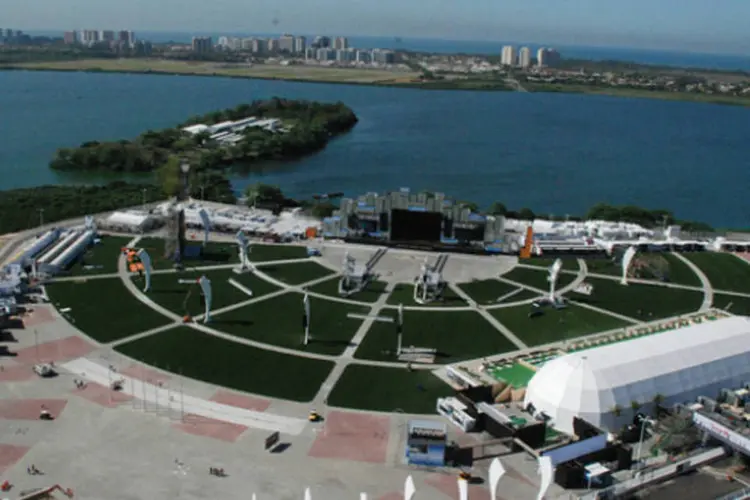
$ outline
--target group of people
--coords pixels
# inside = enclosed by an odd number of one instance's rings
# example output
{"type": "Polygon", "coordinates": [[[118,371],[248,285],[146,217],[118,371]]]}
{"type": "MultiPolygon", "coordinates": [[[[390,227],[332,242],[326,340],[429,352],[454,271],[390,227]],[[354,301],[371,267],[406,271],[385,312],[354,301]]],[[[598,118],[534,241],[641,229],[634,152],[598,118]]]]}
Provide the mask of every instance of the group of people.
{"type": "Polygon", "coordinates": [[[85,389],[87,384],[83,380],[75,379],[74,378],[74,383],[77,389],[85,389]]]}
{"type": "Polygon", "coordinates": [[[33,464],[27,467],[27,474],[32,475],[40,475],[43,473],[33,464]]]}
{"type": "Polygon", "coordinates": [[[210,467],[209,470],[209,474],[215,476],[220,477],[224,477],[227,475],[226,474],[223,468],[210,467]]]}

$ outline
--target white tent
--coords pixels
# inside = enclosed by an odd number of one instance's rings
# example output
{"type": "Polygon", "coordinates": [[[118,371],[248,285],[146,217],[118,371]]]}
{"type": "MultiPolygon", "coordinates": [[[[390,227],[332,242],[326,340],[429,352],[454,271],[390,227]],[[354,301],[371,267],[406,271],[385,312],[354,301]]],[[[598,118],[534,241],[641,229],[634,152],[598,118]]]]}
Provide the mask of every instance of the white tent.
{"type": "Polygon", "coordinates": [[[571,433],[573,417],[578,416],[595,425],[614,430],[633,417],[632,402],[636,402],[648,409],[658,394],[663,400],[662,404],[693,401],[699,396],[717,397],[721,388],[738,387],[750,380],[750,318],[739,316],[713,320],[704,319],[701,323],[561,356],[545,364],[531,379],[526,392],[524,405],[533,404],[534,408],[547,414],[552,420],[552,425],[561,431],[571,433]]]}

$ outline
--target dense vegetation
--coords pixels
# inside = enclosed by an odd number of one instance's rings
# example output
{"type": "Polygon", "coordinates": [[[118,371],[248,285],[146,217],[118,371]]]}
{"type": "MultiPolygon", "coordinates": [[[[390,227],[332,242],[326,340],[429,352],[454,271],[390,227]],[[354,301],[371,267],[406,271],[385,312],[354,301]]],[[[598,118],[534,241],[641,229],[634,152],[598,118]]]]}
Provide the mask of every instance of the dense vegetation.
{"type": "Polygon", "coordinates": [[[193,169],[199,171],[223,169],[231,165],[249,165],[262,160],[283,160],[299,157],[323,149],[331,137],[346,132],[356,124],[357,118],[353,111],[342,103],[329,104],[273,98],[265,101],[256,101],[233,108],[193,117],[176,127],[157,131],[149,130],[131,141],[88,142],[75,149],[60,149],[50,164],[51,168],[61,170],[104,170],[118,172],[148,172],[156,170],[166,163],[170,156],[176,155],[191,164],[193,169]],[[251,117],[281,119],[286,132],[275,132],[255,127],[242,130],[243,140],[233,145],[225,145],[211,139],[207,133],[192,135],[183,131],[183,127],[200,123],[209,125],[251,117]]]}
{"type": "MultiPolygon", "coordinates": [[[[138,206],[145,202],[167,199],[163,187],[155,183],[136,183],[114,182],[103,186],[41,186],[32,188],[8,190],[0,192],[0,234],[25,230],[39,225],[40,221],[48,223],[129,207],[138,206]]],[[[198,199],[203,193],[206,200],[228,203],[235,203],[236,199],[227,180],[221,175],[211,175],[200,178],[205,184],[200,185],[192,181],[190,195],[198,199]]]]}
{"type": "MultiPolygon", "coordinates": [[[[600,203],[590,208],[583,217],[578,216],[550,217],[554,220],[562,221],[567,219],[572,221],[591,220],[597,220],[638,224],[647,228],[655,228],[665,225],[680,225],[683,230],[691,232],[708,232],[713,231],[712,227],[704,223],[677,219],[671,211],[663,209],[647,209],[630,205],[616,206],[600,203]]],[[[536,218],[551,218],[545,214],[535,214],[530,208],[523,208],[517,211],[510,210],[503,204],[495,201],[486,212],[495,215],[504,215],[509,218],[525,220],[532,220],[536,218]]],[[[476,208],[475,204],[472,208],[476,208]]]]}

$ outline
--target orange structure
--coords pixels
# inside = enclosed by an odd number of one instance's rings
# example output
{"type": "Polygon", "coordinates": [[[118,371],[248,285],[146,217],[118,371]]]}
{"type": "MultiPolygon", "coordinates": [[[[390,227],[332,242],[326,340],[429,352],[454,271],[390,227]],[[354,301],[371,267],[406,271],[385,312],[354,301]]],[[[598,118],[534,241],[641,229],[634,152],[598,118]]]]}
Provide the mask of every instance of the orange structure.
{"type": "Polygon", "coordinates": [[[142,273],[144,270],[144,265],[140,260],[138,256],[138,250],[131,248],[123,248],[120,250],[125,254],[128,266],[129,271],[132,273],[142,273]]]}
{"type": "Polygon", "coordinates": [[[313,227],[308,227],[306,230],[306,238],[309,239],[313,239],[317,237],[317,228],[313,227]]]}
{"type": "Polygon", "coordinates": [[[521,249],[519,257],[522,259],[529,259],[531,256],[531,252],[533,244],[533,229],[530,224],[527,228],[524,247],[521,249]]]}

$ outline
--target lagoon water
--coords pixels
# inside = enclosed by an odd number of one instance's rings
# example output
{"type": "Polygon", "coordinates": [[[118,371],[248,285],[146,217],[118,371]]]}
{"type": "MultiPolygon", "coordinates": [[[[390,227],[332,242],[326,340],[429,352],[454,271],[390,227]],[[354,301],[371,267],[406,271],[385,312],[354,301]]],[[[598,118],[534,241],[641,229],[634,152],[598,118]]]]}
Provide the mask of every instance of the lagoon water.
{"type": "Polygon", "coordinates": [[[47,165],[57,148],[76,146],[84,141],[130,138],[149,128],[169,127],[192,115],[273,96],[330,101],[341,100],[354,109],[361,120],[351,133],[332,142],[323,152],[297,162],[268,166],[233,176],[237,189],[256,181],[278,184],[291,196],[307,196],[319,192],[342,191],[350,195],[409,186],[415,189],[438,190],[486,205],[497,199],[512,208],[530,207],[539,213],[578,214],[596,202],[631,203],[653,208],[669,208],[682,218],[702,220],[721,227],[750,227],[750,143],[746,140],[750,124],[750,109],[706,104],[579,95],[496,92],[426,91],[358,86],[171,76],[37,72],[0,72],[0,189],[55,183],[91,182],[102,178],[51,172],[47,165]]]}

